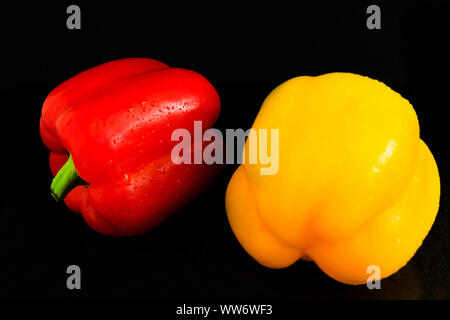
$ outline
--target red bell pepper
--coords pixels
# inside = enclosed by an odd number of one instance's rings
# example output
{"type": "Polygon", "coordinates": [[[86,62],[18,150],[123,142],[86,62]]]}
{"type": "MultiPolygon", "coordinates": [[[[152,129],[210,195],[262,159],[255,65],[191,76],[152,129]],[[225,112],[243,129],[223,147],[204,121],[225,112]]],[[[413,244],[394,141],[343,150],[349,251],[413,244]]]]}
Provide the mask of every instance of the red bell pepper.
{"type": "Polygon", "coordinates": [[[216,168],[205,164],[174,164],[171,159],[171,149],[177,142],[171,141],[171,133],[178,128],[185,128],[192,134],[195,120],[201,120],[204,128],[209,128],[214,124],[220,111],[220,99],[214,87],[202,76],[195,72],[178,68],[171,68],[156,60],[140,58],[118,60],[103,64],[83,72],[57,86],[44,101],[40,123],[40,131],[43,142],[50,150],[50,167],[54,177],[51,188],[53,196],[57,199],[63,199],[71,210],[82,214],[86,222],[96,231],[106,235],[119,236],[143,234],[192,199],[207,182],[216,168]]]}

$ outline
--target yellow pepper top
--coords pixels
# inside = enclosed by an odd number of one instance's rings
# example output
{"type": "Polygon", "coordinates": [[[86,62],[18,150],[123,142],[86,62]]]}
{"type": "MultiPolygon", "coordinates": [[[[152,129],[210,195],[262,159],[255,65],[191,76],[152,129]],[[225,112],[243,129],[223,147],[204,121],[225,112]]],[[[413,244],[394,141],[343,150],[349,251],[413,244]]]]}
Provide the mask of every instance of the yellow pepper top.
{"type": "Polygon", "coordinates": [[[414,109],[408,101],[382,83],[369,78],[349,73],[332,73],[314,77],[304,76],[291,79],[274,89],[265,100],[253,125],[253,129],[279,129],[279,171],[273,175],[261,175],[262,163],[241,165],[234,174],[227,189],[226,208],[230,224],[238,240],[248,253],[262,265],[272,268],[287,267],[299,259],[312,260],[327,274],[338,281],[349,284],[364,284],[368,277],[367,268],[372,265],[380,267],[381,278],[389,276],[406,264],[420,246],[432,225],[439,207],[440,185],[437,166],[431,153],[419,136],[419,125],[414,109]]]}

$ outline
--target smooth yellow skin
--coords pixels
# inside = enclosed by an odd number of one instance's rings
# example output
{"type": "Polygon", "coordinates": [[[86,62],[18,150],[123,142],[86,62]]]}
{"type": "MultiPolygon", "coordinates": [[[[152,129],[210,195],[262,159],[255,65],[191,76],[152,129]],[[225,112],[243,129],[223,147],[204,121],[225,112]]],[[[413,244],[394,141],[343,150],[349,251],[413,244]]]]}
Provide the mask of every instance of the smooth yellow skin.
{"type": "MultiPolygon", "coordinates": [[[[228,219],[237,238],[246,251],[262,265],[272,268],[285,268],[300,259],[313,260],[327,274],[338,281],[349,284],[365,284],[370,274],[366,269],[373,264],[379,267],[383,278],[393,274],[408,262],[420,246],[432,226],[439,207],[440,189],[439,174],[434,158],[424,142],[419,137],[419,124],[414,110],[408,101],[382,83],[369,78],[349,73],[331,73],[315,77],[297,77],[285,82],[272,91],[264,102],[253,125],[253,129],[279,129],[279,169],[276,175],[261,175],[261,163],[241,165],[233,175],[226,192],[226,207],[228,219]]],[[[247,140],[245,153],[250,149],[247,140]]]]}

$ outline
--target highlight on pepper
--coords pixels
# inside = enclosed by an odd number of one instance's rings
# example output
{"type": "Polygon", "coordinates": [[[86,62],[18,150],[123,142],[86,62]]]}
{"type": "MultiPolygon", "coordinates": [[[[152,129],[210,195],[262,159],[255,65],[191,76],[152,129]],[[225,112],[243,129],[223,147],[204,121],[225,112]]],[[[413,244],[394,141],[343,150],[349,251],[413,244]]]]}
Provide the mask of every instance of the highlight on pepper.
{"type": "Polygon", "coordinates": [[[350,73],[331,73],[315,77],[303,76],[288,80],[273,90],[265,100],[252,128],[279,128],[279,169],[276,175],[260,175],[261,163],[240,165],[228,185],[225,202],[229,223],[240,244],[259,263],[270,268],[285,268],[300,260],[312,260],[328,275],[338,281],[348,284],[364,284],[369,276],[368,267],[374,265],[380,268],[382,278],[390,276],[406,264],[413,256],[430,230],[439,208],[440,188],[438,168],[431,152],[419,136],[419,123],[413,107],[407,100],[384,84],[370,78],[350,73]]]}
{"type": "Polygon", "coordinates": [[[51,187],[53,198],[63,200],[72,211],[80,212],[89,226],[100,233],[118,237],[145,233],[189,201],[212,179],[218,168],[213,165],[174,164],[171,159],[171,151],[175,144],[171,139],[172,130],[182,128],[192,133],[194,120],[200,120],[205,128],[209,128],[215,123],[220,111],[220,99],[214,87],[201,74],[180,68],[172,68],[159,61],[143,58],[130,58],[111,61],[83,72],[58,85],[47,97],[43,104],[40,122],[40,131],[43,142],[50,151],[50,167],[54,177],[51,187]]]}

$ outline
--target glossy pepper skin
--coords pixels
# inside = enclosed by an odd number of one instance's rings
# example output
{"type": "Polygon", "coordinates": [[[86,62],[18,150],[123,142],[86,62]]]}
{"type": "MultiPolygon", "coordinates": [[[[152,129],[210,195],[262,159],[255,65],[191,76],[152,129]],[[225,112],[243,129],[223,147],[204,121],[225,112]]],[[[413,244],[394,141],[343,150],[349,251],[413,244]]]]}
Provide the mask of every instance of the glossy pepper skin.
{"type": "MultiPolygon", "coordinates": [[[[50,150],[50,167],[54,176],[62,170],[70,171],[68,158],[69,154],[77,173],[84,182],[69,192],[64,200],[68,207],[75,212],[81,212],[85,220],[94,230],[105,235],[122,236],[141,234],[152,228],[173,212],[190,201],[208,181],[217,168],[205,165],[173,164],[171,157],[171,149],[177,142],[171,140],[171,133],[178,128],[184,128],[193,133],[193,120],[201,120],[204,128],[212,127],[220,111],[220,99],[214,87],[202,76],[195,72],[178,68],[171,68],[156,60],[141,58],[131,58],[109,62],[85,71],[62,83],[49,94],[43,105],[40,123],[40,131],[43,142],[50,150]]],[[[58,174],[52,185],[53,194],[58,194],[54,187],[58,174]]]]}
{"type": "Polygon", "coordinates": [[[279,172],[274,175],[260,175],[261,163],[241,165],[233,175],[226,192],[226,209],[230,224],[239,242],[252,257],[263,265],[272,268],[285,268],[300,259],[312,260],[327,274],[338,281],[348,284],[364,284],[370,275],[366,269],[372,265],[379,266],[382,279],[394,273],[407,263],[422,243],[433,223],[439,207],[440,185],[438,170],[434,158],[424,142],[419,137],[419,123],[413,108],[408,101],[382,83],[369,78],[349,73],[332,73],[314,77],[303,76],[292,79],[275,88],[265,100],[253,125],[254,130],[279,128],[279,172]]]}

